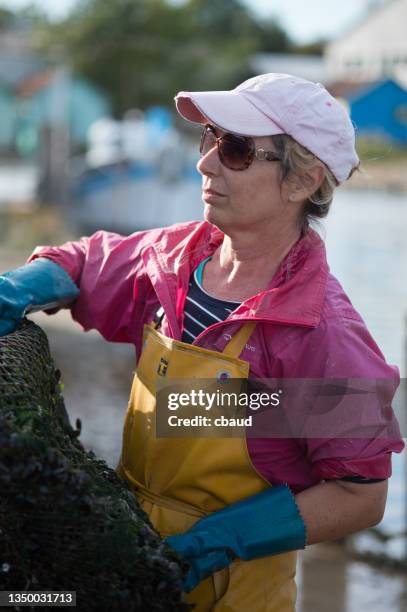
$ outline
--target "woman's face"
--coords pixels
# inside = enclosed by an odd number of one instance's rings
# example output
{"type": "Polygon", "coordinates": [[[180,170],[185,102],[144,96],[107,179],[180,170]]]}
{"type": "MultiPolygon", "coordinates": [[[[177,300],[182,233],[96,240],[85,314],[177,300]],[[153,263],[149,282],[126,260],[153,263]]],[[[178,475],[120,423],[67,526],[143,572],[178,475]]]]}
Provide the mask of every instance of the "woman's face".
{"type": "MultiPolygon", "coordinates": [[[[288,185],[284,183],[280,186],[280,163],[276,161],[262,161],[255,159],[247,169],[239,171],[229,169],[221,164],[215,144],[199,161],[196,167],[202,176],[202,198],[205,206],[204,211],[204,218],[209,222],[215,225],[227,234],[242,229],[264,233],[266,223],[275,227],[292,223],[297,225],[301,207],[297,205],[291,205],[288,185]]],[[[271,137],[254,137],[256,149],[262,148],[266,150],[275,151],[271,137]]],[[[216,128],[216,137],[222,136],[225,132],[216,128]]]]}

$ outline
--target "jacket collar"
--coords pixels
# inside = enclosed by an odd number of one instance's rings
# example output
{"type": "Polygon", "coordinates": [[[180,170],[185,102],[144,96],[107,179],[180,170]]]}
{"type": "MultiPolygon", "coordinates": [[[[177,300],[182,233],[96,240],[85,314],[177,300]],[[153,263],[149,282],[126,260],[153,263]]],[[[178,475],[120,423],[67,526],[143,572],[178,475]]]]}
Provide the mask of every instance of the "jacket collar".
{"type": "MultiPolygon", "coordinates": [[[[308,227],[300,238],[293,246],[280,265],[268,289],[246,300],[230,316],[228,320],[257,319],[278,323],[315,327],[319,324],[329,271],[324,242],[314,229],[308,227]]],[[[165,303],[169,299],[176,308],[176,319],[181,318],[190,275],[200,261],[212,254],[223,240],[223,233],[217,228],[206,222],[200,222],[183,235],[179,234],[176,246],[169,248],[169,242],[159,241],[142,253],[146,268],[160,301],[166,310],[165,303]]]]}
{"type": "Polygon", "coordinates": [[[277,272],[272,281],[269,289],[247,300],[235,311],[235,315],[266,319],[273,322],[314,327],[318,326],[325,297],[329,268],[327,263],[325,246],[323,241],[316,231],[308,227],[301,238],[297,241],[281,263],[277,272]]]}

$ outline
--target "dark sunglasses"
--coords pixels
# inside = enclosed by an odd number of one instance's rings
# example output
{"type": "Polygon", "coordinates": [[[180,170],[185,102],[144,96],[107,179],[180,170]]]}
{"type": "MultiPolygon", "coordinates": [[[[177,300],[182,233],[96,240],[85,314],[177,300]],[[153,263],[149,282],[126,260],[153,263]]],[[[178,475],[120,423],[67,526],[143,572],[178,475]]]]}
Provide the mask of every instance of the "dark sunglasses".
{"type": "Polygon", "coordinates": [[[220,137],[216,137],[215,129],[210,125],[206,125],[203,130],[200,145],[200,153],[201,157],[205,155],[216,145],[217,147],[219,158],[222,164],[229,169],[239,171],[246,170],[255,159],[262,161],[281,161],[281,158],[273,151],[267,151],[263,149],[256,149],[254,141],[251,137],[236,135],[231,133],[227,133],[220,137]]]}

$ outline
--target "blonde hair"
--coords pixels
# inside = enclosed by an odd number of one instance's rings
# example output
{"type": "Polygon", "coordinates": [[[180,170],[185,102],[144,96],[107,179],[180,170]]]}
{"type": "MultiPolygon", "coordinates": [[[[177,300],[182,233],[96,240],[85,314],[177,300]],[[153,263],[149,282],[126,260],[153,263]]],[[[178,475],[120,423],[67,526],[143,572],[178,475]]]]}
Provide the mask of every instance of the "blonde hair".
{"type": "MultiPolygon", "coordinates": [[[[281,159],[282,182],[290,176],[295,175],[299,176],[303,175],[314,166],[316,162],[323,163],[312,153],[288,135],[284,134],[271,136],[274,145],[281,159]]],[[[306,200],[303,211],[303,223],[323,218],[327,216],[333,199],[333,194],[338,182],[329,168],[324,163],[325,172],[325,176],[323,181],[319,188],[306,200]]]]}

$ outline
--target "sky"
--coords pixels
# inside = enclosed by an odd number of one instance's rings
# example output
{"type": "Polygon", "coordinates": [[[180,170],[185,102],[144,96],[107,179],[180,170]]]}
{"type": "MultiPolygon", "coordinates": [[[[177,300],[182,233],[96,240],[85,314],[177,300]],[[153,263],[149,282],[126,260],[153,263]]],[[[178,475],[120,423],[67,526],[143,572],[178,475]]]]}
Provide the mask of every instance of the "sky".
{"type": "MultiPolygon", "coordinates": [[[[245,4],[259,16],[269,17],[273,16],[278,18],[280,22],[287,30],[293,39],[299,43],[306,43],[320,37],[329,38],[335,38],[344,32],[360,19],[366,12],[368,8],[375,0],[242,0],[245,4]]],[[[63,17],[78,0],[32,0],[32,3],[40,6],[53,18],[57,19],[63,17]]],[[[0,6],[16,9],[30,4],[29,0],[0,0],[0,6]]],[[[175,3],[183,0],[171,0],[175,3]]]]}

